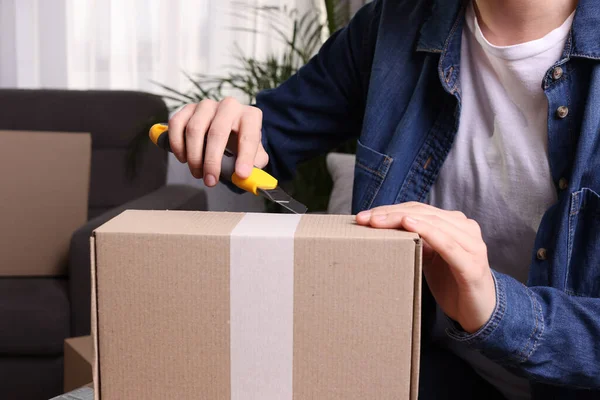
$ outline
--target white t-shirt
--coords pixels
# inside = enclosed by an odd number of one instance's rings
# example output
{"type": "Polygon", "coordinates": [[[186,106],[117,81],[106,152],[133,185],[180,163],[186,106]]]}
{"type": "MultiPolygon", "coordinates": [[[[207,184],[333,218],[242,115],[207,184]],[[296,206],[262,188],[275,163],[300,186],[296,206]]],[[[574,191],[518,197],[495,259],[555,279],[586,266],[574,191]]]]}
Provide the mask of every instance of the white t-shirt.
{"type": "MultiPolygon", "coordinates": [[[[557,193],[551,177],[548,156],[547,133],[548,101],[541,87],[544,75],[553,64],[560,59],[572,24],[573,14],[560,27],[538,40],[505,47],[494,46],[485,39],[479,27],[472,3],[467,9],[465,26],[462,35],[460,73],[462,107],[460,123],[455,142],[430,194],[429,203],[439,208],[450,210],[460,210],[480,224],[488,250],[490,266],[497,271],[507,274],[524,283],[527,281],[533,246],[539,224],[545,211],[557,201],[557,193]]],[[[469,350],[461,344],[450,340],[444,333],[446,320],[442,316],[436,325],[437,338],[472,365],[479,374],[495,386],[509,399],[530,399],[529,383],[525,379],[515,376],[480,354],[469,350]]]]}

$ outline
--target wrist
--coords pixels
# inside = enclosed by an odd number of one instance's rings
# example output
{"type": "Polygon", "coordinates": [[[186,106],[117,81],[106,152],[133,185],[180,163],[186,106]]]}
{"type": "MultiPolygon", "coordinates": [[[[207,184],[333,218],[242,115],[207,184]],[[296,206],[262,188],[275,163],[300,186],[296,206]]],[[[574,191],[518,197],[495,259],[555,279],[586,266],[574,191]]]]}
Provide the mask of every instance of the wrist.
{"type": "Polygon", "coordinates": [[[476,303],[464,308],[470,312],[457,322],[465,332],[472,334],[478,331],[489,322],[496,308],[497,298],[495,279],[494,278],[490,268],[488,272],[479,284],[476,285],[476,289],[474,290],[475,296],[471,297],[470,301],[476,303]]]}
{"type": "Polygon", "coordinates": [[[537,293],[513,278],[504,274],[493,271],[493,276],[496,287],[497,298],[496,307],[489,321],[475,333],[470,334],[461,329],[458,322],[450,325],[445,332],[452,339],[480,352],[492,361],[512,362],[522,364],[531,357],[538,345],[545,330],[545,325],[542,304],[537,293]]]}

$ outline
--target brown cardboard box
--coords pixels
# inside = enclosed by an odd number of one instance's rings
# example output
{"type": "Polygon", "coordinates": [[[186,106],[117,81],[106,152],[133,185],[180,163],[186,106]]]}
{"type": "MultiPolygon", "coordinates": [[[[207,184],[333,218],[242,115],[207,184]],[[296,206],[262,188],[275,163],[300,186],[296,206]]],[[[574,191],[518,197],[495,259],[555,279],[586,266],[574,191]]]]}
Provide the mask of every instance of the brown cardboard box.
{"type": "Polygon", "coordinates": [[[84,336],[65,339],[64,344],[64,393],[69,392],[88,384],[93,381],[92,366],[94,358],[94,348],[91,336],[84,336]]]}
{"type": "Polygon", "coordinates": [[[377,230],[356,225],[351,216],[258,214],[159,211],[127,211],[96,230],[91,240],[93,265],[92,269],[93,305],[92,327],[97,358],[94,369],[96,399],[107,400],[128,398],[159,399],[345,399],[416,399],[418,386],[420,323],[421,243],[416,235],[396,230],[377,230]]]}
{"type": "Polygon", "coordinates": [[[0,276],[56,276],[65,274],[67,256],[72,233],[86,222],[87,216],[91,150],[91,138],[90,134],[10,131],[0,131],[0,172],[0,245],[0,276]]]}

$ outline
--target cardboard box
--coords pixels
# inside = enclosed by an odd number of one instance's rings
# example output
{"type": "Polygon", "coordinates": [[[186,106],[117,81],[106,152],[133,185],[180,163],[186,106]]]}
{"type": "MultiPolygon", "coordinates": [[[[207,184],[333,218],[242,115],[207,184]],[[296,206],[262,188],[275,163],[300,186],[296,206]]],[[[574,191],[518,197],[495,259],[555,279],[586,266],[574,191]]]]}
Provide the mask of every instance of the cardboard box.
{"type": "Polygon", "coordinates": [[[66,270],[66,262],[72,233],[87,221],[88,198],[91,154],[91,134],[42,132],[0,131],[0,141],[2,145],[0,152],[0,222],[0,276],[62,276],[66,270]]]}
{"type": "Polygon", "coordinates": [[[168,211],[127,211],[96,230],[92,239],[92,327],[97,358],[94,369],[96,399],[106,400],[130,398],[157,399],[345,399],[417,399],[418,386],[420,325],[421,243],[416,235],[396,230],[379,230],[358,226],[350,216],[220,213],[168,211]]]}
{"type": "Polygon", "coordinates": [[[92,366],[94,358],[94,348],[91,336],[84,336],[65,339],[64,344],[64,393],[69,392],[88,384],[93,381],[92,366]]]}

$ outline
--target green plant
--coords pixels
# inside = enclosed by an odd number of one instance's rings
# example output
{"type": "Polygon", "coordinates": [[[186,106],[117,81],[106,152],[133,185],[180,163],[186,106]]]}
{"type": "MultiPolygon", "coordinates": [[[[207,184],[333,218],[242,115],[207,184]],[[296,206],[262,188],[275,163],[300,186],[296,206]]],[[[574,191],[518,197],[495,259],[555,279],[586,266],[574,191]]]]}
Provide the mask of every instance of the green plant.
{"type": "MultiPolygon", "coordinates": [[[[182,92],[156,82],[166,93],[163,97],[171,102],[171,109],[177,108],[184,104],[198,102],[204,99],[220,100],[227,94],[238,93],[245,97],[248,104],[252,104],[260,91],[277,87],[288,79],[310,60],[322,43],[324,33],[331,34],[347,23],[350,17],[350,0],[323,0],[326,13],[325,23],[322,19],[322,15],[316,10],[309,11],[300,16],[297,10],[284,7],[255,7],[243,2],[235,3],[236,9],[254,17],[267,21],[267,25],[284,45],[283,52],[270,54],[261,60],[247,55],[236,45],[235,64],[229,67],[225,74],[217,76],[184,73],[190,84],[190,90],[182,92]]],[[[321,211],[326,210],[332,183],[327,172],[324,155],[298,166],[294,180],[284,186],[297,199],[307,205],[310,211],[321,211]]],[[[334,150],[342,152],[354,152],[356,147],[353,140],[334,150]]],[[[254,34],[262,34],[262,31],[236,28],[254,34]]],[[[267,211],[272,210],[267,203],[267,211]]]]}
{"type": "MultiPolygon", "coordinates": [[[[220,100],[228,94],[235,93],[245,96],[248,104],[253,103],[258,92],[277,87],[288,79],[301,67],[309,61],[321,44],[321,35],[324,28],[318,12],[314,10],[298,15],[298,10],[285,7],[264,6],[260,7],[251,6],[241,1],[233,3],[237,9],[266,21],[270,29],[275,32],[276,38],[284,44],[284,50],[279,54],[274,53],[268,54],[263,60],[246,55],[236,44],[234,56],[235,63],[227,68],[227,72],[222,75],[215,76],[203,74],[193,74],[183,73],[190,83],[190,90],[182,92],[157,82],[153,82],[167,92],[163,97],[171,102],[171,110],[191,102],[198,102],[205,99],[220,100]]],[[[240,28],[233,28],[255,34],[265,34],[262,31],[240,28]]]]}

